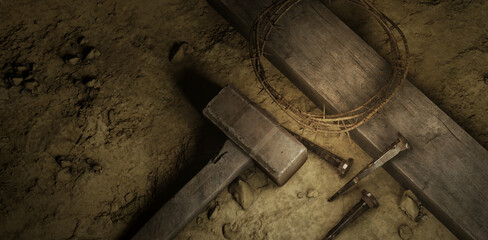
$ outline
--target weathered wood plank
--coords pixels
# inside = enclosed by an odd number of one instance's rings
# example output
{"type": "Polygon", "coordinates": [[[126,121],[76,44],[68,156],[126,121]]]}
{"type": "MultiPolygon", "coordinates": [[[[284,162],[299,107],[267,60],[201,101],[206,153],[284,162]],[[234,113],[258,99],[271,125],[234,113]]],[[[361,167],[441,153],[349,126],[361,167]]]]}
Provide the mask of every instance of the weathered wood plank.
{"type": "MultiPolygon", "coordinates": [[[[488,239],[488,193],[485,189],[488,185],[488,152],[412,84],[406,81],[395,97],[378,116],[352,133],[353,139],[374,158],[396,137],[396,132],[401,132],[413,146],[413,150],[399,156],[386,165],[385,169],[405,186],[413,190],[436,216],[452,231],[459,237],[465,239],[488,239]]],[[[273,33],[266,50],[273,56],[267,58],[289,78],[319,106],[325,104],[331,109],[342,112],[363,103],[367,99],[385,82],[390,70],[390,65],[318,0],[306,0],[299,4],[283,18],[280,25],[287,26],[273,33]]],[[[272,0],[207,0],[245,36],[249,37],[249,30],[255,18],[272,0]]]]}

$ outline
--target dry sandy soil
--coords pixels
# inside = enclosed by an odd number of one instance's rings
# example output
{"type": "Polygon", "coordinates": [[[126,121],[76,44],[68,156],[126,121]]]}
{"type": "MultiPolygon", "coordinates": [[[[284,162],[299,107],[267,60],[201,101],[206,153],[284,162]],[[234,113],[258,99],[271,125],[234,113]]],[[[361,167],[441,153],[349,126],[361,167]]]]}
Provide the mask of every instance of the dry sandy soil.
{"type": "MultiPolygon", "coordinates": [[[[223,138],[199,113],[215,89],[204,82],[220,86],[231,83],[290,127],[296,128],[265,94],[258,95],[259,85],[253,75],[245,38],[240,35],[203,0],[102,0],[96,1],[48,0],[42,1],[0,0],[0,239],[128,239],[147,219],[218,151],[223,138]],[[169,61],[169,53],[176,43],[187,42],[185,51],[179,53],[177,61],[169,61]]],[[[360,189],[366,188],[376,196],[382,206],[365,214],[340,235],[340,239],[399,239],[398,226],[407,224],[412,231],[412,239],[451,239],[456,238],[425,209],[427,217],[417,222],[412,221],[398,207],[404,188],[381,169],[339,200],[327,204],[326,198],[347,180],[339,178],[332,168],[312,153],[308,160],[285,187],[278,188],[257,169],[250,169],[240,177],[250,185],[254,200],[250,208],[243,210],[228,191],[221,193],[211,207],[219,206],[213,214],[205,211],[190,223],[176,239],[221,239],[225,238],[236,239],[321,239],[327,232],[359,199],[360,189]],[[312,198],[297,196],[310,190],[316,190],[312,198]]],[[[407,36],[412,54],[410,80],[487,149],[488,142],[488,2],[483,0],[427,0],[423,1],[377,0],[376,5],[398,23],[407,36]]],[[[333,10],[350,26],[382,54],[385,37],[371,19],[359,9],[333,1],[333,10]]],[[[338,155],[355,160],[354,173],[372,159],[344,135],[320,135],[315,139],[319,144],[338,155]]],[[[289,86],[288,91],[297,92],[295,88],[289,86]]]]}

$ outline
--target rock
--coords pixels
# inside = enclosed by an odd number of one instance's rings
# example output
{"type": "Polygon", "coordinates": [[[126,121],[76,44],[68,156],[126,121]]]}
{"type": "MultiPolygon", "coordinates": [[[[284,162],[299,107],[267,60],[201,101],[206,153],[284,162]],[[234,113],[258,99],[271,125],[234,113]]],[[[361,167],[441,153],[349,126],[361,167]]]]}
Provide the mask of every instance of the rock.
{"type": "Polygon", "coordinates": [[[136,195],[134,192],[131,192],[127,193],[124,197],[125,203],[127,204],[131,202],[135,199],[136,195]]]}
{"type": "Polygon", "coordinates": [[[411,239],[413,235],[413,231],[412,230],[408,225],[404,224],[405,225],[401,225],[398,229],[398,233],[400,237],[402,240],[406,240],[411,239]]]}
{"type": "Polygon", "coordinates": [[[107,113],[107,126],[111,125],[114,122],[115,118],[115,111],[114,109],[110,109],[107,113]]]}
{"type": "Polygon", "coordinates": [[[405,191],[400,202],[399,207],[411,220],[416,221],[419,214],[420,208],[416,198],[410,190],[406,190],[408,191],[405,191]]]}
{"type": "Polygon", "coordinates": [[[429,216],[427,214],[423,214],[420,216],[420,220],[425,221],[429,219],[429,216]]]}
{"type": "Polygon", "coordinates": [[[24,72],[29,70],[30,69],[26,66],[17,66],[16,69],[17,72],[21,74],[24,72]]]}
{"type": "Polygon", "coordinates": [[[39,85],[39,83],[35,81],[31,81],[29,82],[25,82],[24,85],[25,88],[31,91],[34,91],[39,85]]]}
{"type": "Polygon", "coordinates": [[[305,193],[303,192],[298,192],[297,195],[298,198],[301,199],[304,197],[305,197],[305,193]]]}
{"type": "Polygon", "coordinates": [[[25,80],[21,77],[14,77],[13,79],[12,77],[12,83],[16,86],[18,86],[25,80]]]}
{"type": "Polygon", "coordinates": [[[91,170],[97,173],[101,172],[102,168],[103,167],[99,164],[95,164],[91,166],[91,170]]]}
{"type": "Polygon", "coordinates": [[[100,84],[98,80],[94,79],[86,83],[86,86],[92,88],[100,88],[100,84]]]}
{"type": "Polygon", "coordinates": [[[207,218],[210,220],[216,219],[217,215],[218,216],[220,209],[220,205],[217,203],[214,204],[214,205],[209,208],[207,214],[207,218]]]}
{"type": "Polygon", "coordinates": [[[184,42],[179,42],[181,43],[175,43],[170,51],[169,59],[171,63],[178,63],[183,62],[183,61],[190,51],[190,47],[189,47],[188,43],[184,42]]]}
{"type": "Polygon", "coordinates": [[[318,196],[319,194],[317,190],[315,189],[311,189],[307,191],[307,198],[314,198],[318,196]]]}
{"type": "Polygon", "coordinates": [[[78,57],[73,57],[69,59],[68,58],[68,63],[72,64],[70,65],[75,65],[79,63],[80,62],[80,58],[78,57]]]}
{"type": "Polygon", "coordinates": [[[247,183],[240,179],[237,179],[229,185],[228,191],[232,194],[236,202],[245,210],[249,208],[253,203],[254,202],[254,198],[253,193],[250,186],[247,183]]]}
{"type": "Polygon", "coordinates": [[[100,51],[94,48],[90,50],[88,54],[87,54],[85,59],[90,60],[98,58],[101,55],[100,51]]]}
{"type": "Polygon", "coordinates": [[[34,79],[34,77],[31,73],[31,75],[28,75],[26,78],[25,76],[25,80],[30,80],[34,79]]]}
{"type": "Polygon", "coordinates": [[[197,225],[198,223],[199,225],[203,223],[203,219],[201,217],[197,217],[196,221],[197,225]]]}
{"type": "Polygon", "coordinates": [[[406,196],[411,198],[412,199],[420,205],[420,202],[414,193],[410,190],[406,190],[403,192],[403,196],[406,196]]]}
{"type": "Polygon", "coordinates": [[[224,238],[229,239],[239,239],[237,238],[238,236],[239,228],[237,224],[237,223],[233,222],[235,223],[227,223],[223,225],[222,230],[224,238]]]}
{"type": "Polygon", "coordinates": [[[85,45],[87,43],[87,39],[84,37],[82,36],[78,38],[77,43],[81,45],[85,45]]]}
{"type": "Polygon", "coordinates": [[[120,208],[118,204],[114,202],[110,205],[110,210],[113,214],[113,212],[117,212],[120,208]]]}
{"type": "Polygon", "coordinates": [[[59,162],[59,165],[63,168],[67,168],[72,166],[72,162],[67,160],[63,160],[59,162]]]}

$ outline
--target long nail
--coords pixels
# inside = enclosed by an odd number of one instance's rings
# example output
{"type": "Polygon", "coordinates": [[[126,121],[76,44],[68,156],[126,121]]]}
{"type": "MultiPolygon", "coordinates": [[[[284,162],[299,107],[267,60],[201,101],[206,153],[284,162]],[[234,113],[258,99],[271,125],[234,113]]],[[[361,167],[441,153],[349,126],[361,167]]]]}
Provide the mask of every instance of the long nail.
{"type": "Polygon", "coordinates": [[[330,230],[324,239],[329,240],[335,238],[349,223],[353,221],[366,211],[371,208],[378,208],[379,204],[374,196],[369,192],[363,189],[362,193],[362,197],[360,201],[350,210],[348,212],[340,221],[337,225],[330,230]]]}

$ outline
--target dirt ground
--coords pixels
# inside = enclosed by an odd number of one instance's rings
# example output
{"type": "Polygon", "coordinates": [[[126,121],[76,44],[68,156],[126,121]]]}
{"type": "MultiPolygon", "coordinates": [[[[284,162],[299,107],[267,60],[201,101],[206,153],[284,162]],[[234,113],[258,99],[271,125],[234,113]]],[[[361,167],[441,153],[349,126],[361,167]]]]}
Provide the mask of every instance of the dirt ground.
{"type": "MultiPolygon", "coordinates": [[[[0,239],[127,239],[217,152],[224,138],[203,117],[200,111],[216,88],[204,82],[220,86],[231,83],[289,127],[296,128],[265,94],[258,94],[260,89],[251,69],[246,40],[203,0],[100,0],[96,1],[48,0],[42,1],[0,0],[0,239]],[[170,50],[183,41],[186,50],[178,53],[178,59],[169,60],[170,50]]],[[[339,235],[338,239],[400,239],[398,227],[406,224],[412,231],[412,239],[452,239],[456,238],[425,209],[426,217],[417,222],[411,220],[398,207],[404,188],[381,168],[342,198],[329,204],[325,199],[349,179],[340,179],[330,166],[312,153],[307,162],[285,186],[277,187],[255,168],[246,171],[240,178],[250,185],[254,201],[250,208],[243,210],[228,191],[223,191],[210,206],[210,211],[205,211],[195,218],[176,239],[320,239],[360,199],[360,189],[365,188],[374,194],[380,203],[380,208],[368,212],[339,235]]],[[[406,34],[412,55],[409,79],[479,142],[488,149],[488,2],[483,0],[427,0],[423,1],[375,0],[376,4],[399,25],[406,34]]],[[[382,54],[386,38],[370,18],[359,9],[333,0],[332,9],[361,36],[382,54]]],[[[344,135],[309,136],[327,149],[342,157],[355,159],[354,173],[370,161],[370,157],[344,135]]],[[[296,92],[295,88],[289,87],[287,91],[296,92]]]]}

